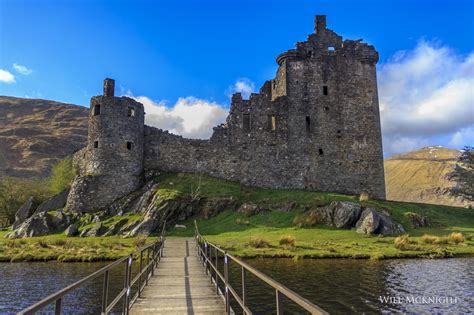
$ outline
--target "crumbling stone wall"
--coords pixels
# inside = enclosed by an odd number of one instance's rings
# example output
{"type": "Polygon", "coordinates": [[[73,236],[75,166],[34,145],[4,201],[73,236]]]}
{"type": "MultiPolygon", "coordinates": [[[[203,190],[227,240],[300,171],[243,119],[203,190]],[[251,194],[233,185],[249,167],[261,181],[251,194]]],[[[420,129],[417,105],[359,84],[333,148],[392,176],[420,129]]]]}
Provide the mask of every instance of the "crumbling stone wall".
{"type": "Polygon", "coordinates": [[[378,54],[374,47],[357,40],[345,40],[327,27],[325,16],[316,16],[315,33],[309,35],[306,41],[297,43],[295,48],[281,54],[276,59],[279,66],[275,78],[264,83],[259,93],[253,93],[247,101],[238,93],[233,95],[229,114],[224,124],[217,126],[209,140],[186,139],[156,128],[144,126],[143,106],[128,97],[114,98],[113,83],[106,79],[103,96],[92,98],[89,122],[89,139],[87,147],[76,154],[75,160],[80,172],[72,187],[67,207],[84,211],[96,210],[140,186],[143,173],[156,171],[197,172],[260,187],[299,189],[357,194],[365,192],[374,198],[385,199],[385,193],[381,134],[375,66],[378,60],[378,54]],[[126,150],[126,142],[133,142],[133,150],[126,150]],[[130,106],[136,111],[133,117],[128,117],[130,106]],[[96,105],[101,105],[100,115],[95,115],[96,105]]]}
{"type": "Polygon", "coordinates": [[[114,97],[113,80],[107,78],[104,83],[104,96],[96,96],[91,99],[90,108],[87,146],[75,154],[74,161],[78,174],[72,185],[66,207],[72,210],[84,212],[101,210],[116,199],[140,187],[143,181],[144,115],[143,105],[130,98],[124,97],[114,97]]]}
{"type": "Polygon", "coordinates": [[[275,188],[293,188],[354,194],[367,192],[371,197],[385,199],[385,193],[382,148],[375,65],[378,60],[378,54],[374,48],[360,41],[345,40],[327,27],[324,16],[316,16],[316,32],[310,35],[306,41],[297,43],[296,48],[277,56],[278,69],[274,79],[265,83],[258,94],[252,94],[249,100],[244,100],[239,93],[233,95],[230,112],[225,124],[215,127],[211,140],[192,140],[172,135],[158,129],[145,127],[145,168],[172,171],[199,172],[252,185],[275,188]]]}

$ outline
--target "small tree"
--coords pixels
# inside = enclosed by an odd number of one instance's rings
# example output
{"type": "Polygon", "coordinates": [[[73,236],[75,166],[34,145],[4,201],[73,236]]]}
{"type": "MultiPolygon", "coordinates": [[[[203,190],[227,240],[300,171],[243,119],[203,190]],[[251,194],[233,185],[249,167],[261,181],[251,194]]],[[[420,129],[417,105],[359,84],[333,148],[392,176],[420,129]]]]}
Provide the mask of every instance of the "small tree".
{"type": "Polygon", "coordinates": [[[457,185],[450,190],[454,195],[461,196],[471,201],[474,201],[474,147],[466,146],[459,157],[454,171],[450,175],[450,179],[457,180],[457,185]]]}
{"type": "Polygon", "coordinates": [[[69,156],[64,159],[60,161],[52,167],[51,174],[48,180],[50,189],[52,193],[56,194],[62,191],[66,188],[70,186],[75,176],[75,171],[74,171],[72,158],[73,157],[69,156]]]}

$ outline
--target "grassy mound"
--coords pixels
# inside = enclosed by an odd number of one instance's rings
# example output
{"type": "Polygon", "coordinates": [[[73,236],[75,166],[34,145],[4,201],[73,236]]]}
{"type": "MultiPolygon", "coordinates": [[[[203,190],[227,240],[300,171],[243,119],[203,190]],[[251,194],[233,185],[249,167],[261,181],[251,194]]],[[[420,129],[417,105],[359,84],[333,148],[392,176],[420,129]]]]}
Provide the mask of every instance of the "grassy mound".
{"type": "Polygon", "coordinates": [[[235,183],[196,174],[165,174],[158,177],[161,189],[171,195],[196,195],[207,198],[233,197],[242,202],[249,202],[265,206],[272,210],[248,217],[244,214],[227,210],[207,220],[196,217],[178,223],[186,226],[186,229],[172,228],[168,234],[172,236],[192,236],[194,232],[193,219],[197,220],[201,233],[230,252],[243,257],[302,257],[325,258],[371,258],[375,259],[413,257],[448,257],[470,255],[474,255],[474,243],[472,239],[474,232],[474,210],[447,206],[365,199],[359,200],[359,196],[351,196],[331,193],[311,192],[295,190],[277,190],[248,187],[235,183]],[[304,228],[295,226],[296,218],[302,215],[305,208],[315,207],[330,203],[332,201],[349,201],[388,211],[395,220],[403,225],[410,236],[411,246],[396,246],[394,237],[367,236],[359,234],[352,230],[342,230],[320,225],[304,228]],[[444,244],[438,242],[428,243],[422,240],[422,236],[427,234],[440,237],[445,237],[455,232],[465,235],[465,241],[457,243],[453,242],[444,244]],[[414,228],[406,213],[415,213],[428,219],[430,223],[430,227],[414,228]],[[287,212],[278,209],[278,204],[292,203],[296,204],[294,210],[287,212]],[[296,246],[280,245],[280,239],[290,236],[294,241],[296,246]],[[268,243],[268,246],[252,246],[256,239],[268,243]]]}

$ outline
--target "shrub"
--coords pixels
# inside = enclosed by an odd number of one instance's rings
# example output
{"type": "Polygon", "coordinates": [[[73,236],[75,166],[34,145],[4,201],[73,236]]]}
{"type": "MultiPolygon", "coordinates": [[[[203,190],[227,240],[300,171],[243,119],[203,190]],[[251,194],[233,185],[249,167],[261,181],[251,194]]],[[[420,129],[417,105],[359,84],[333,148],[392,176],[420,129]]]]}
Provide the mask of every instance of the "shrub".
{"type": "Polygon", "coordinates": [[[142,247],[146,244],[147,238],[147,236],[139,235],[139,236],[135,238],[133,242],[134,246],[138,249],[142,247]]]}
{"type": "Polygon", "coordinates": [[[454,233],[449,234],[447,238],[450,243],[459,244],[457,243],[462,243],[466,240],[465,239],[464,235],[461,233],[452,232],[454,233]]]}
{"type": "Polygon", "coordinates": [[[52,167],[51,174],[48,179],[50,188],[53,193],[58,193],[62,191],[66,188],[69,187],[75,176],[75,171],[73,165],[72,156],[69,156],[64,159],[60,161],[52,167]]]}
{"type": "Polygon", "coordinates": [[[369,201],[369,196],[366,192],[362,192],[359,197],[359,201],[361,202],[365,202],[369,201]]]}
{"type": "Polygon", "coordinates": [[[395,238],[394,243],[395,247],[401,250],[409,250],[414,248],[410,245],[417,243],[416,242],[410,239],[408,234],[404,234],[406,235],[402,235],[395,238]]]}
{"type": "Polygon", "coordinates": [[[290,235],[285,235],[287,236],[282,236],[279,241],[279,244],[282,246],[291,247],[295,247],[295,239],[294,237],[290,235]]]}
{"type": "Polygon", "coordinates": [[[319,224],[324,223],[324,219],[319,211],[313,210],[308,213],[296,216],[293,221],[293,224],[298,227],[310,227],[319,224]]]}
{"type": "Polygon", "coordinates": [[[68,240],[62,239],[57,239],[53,241],[52,240],[52,245],[58,246],[62,246],[66,245],[67,241],[68,240]]]}
{"type": "Polygon", "coordinates": [[[37,243],[39,247],[44,248],[49,248],[49,243],[45,240],[43,239],[39,239],[37,243]]]}
{"type": "Polygon", "coordinates": [[[426,235],[426,234],[421,237],[422,242],[429,244],[435,244],[439,239],[439,237],[431,235],[426,235]]]}
{"type": "Polygon", "coordinates": [[[249,240],[248,244],[250,247],[257,248],[266,248],[270,247],[270,244],[265,240],[261,238],[257,237],[253,237],[249,240]]]}

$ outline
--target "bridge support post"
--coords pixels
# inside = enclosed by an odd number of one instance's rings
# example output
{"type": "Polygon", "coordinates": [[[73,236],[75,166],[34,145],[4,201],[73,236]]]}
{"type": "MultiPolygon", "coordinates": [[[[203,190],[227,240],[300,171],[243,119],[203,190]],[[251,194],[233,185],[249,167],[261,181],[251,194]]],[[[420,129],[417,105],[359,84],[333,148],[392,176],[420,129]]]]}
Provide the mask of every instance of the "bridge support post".
{"type": "Polygon", "coordinates": [[[224,258],[224,269],[225,289],[225,298],[226,310],[226,314],[230,314],[230,309],[229,290],[229,275],[228,258],[227,253],[225,253],[224,258]]]}
{"type": "Polygon", "coordinates": [[[276,289],[276,299],[277,315],[283,315],[283,307],[282,300],[283,296],[282,295],[279,291],[280,290],[276,289]]]}
{"type": "Polygon", "coordinates": [[[102,297],[102,301],[101,314],[106,314],[107,306],[108,293],[109,279],[109,272],[108,270],[104,273],[103,288],[102,297]]]}

